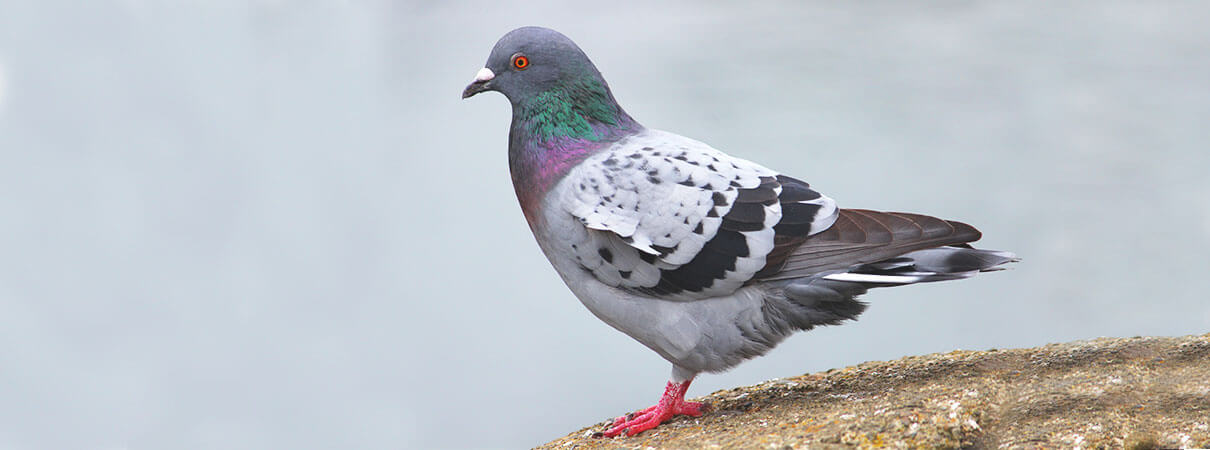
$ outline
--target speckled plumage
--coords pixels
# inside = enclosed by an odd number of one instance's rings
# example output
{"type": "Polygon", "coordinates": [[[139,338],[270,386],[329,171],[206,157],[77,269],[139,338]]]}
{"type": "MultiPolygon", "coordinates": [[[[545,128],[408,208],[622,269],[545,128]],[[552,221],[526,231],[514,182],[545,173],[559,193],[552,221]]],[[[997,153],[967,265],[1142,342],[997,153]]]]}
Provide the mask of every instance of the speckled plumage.
{"type": "MultiPolygon", "coordinates": [[[[620,140],[589,157],[572,169],[550,195],[560,211],[545,211],[549,215],[569,214],[593,231],[581,242],[571,242],[572,257],[604,284],[668,300],[705,299],[734,292],[765,266],[767,254],[774,248],[775,227],[782,219],[782,204],[777,200],[782,188],[776,172],[754,163],[726,155],[704,144],[678,135],[654,130],[643,130],[620,140]]],[[[818,233],[835,221],[836,205],[829,198],[817,194],[804,203],[813,206],[810,219],[818,233]]]]}
{"type": "Polygon", "coordinates": [[[482,76],[464,90],[464,98],[486,90],[496,90],[508,97],[514,109],[509,141],[510,170],[521,207],[541,248],[570,289],[594,315],[660,354],[673,364],[673,376],[664,400],[637,419],[620,421],[608,434],[647,429],[675,413],[698,414],[699,408],[682,400],[689,381],[699,372],[725,370],[749,358],[766,353],[793,332],[855,319],[866,307],[855,298],[870,288],[964,278],[1014,260],[1013,254],[970,248],[981,234],[969,225],[920,215],[844,209],[806,183],[685,137],[640,126],[618,105],[603,78],[581,50],[565,36],[548,29],[529,27],[511,31],[494,47],[482,76]],[[528,66],[512,66],[519,54],[527,58],[528,66]]]}

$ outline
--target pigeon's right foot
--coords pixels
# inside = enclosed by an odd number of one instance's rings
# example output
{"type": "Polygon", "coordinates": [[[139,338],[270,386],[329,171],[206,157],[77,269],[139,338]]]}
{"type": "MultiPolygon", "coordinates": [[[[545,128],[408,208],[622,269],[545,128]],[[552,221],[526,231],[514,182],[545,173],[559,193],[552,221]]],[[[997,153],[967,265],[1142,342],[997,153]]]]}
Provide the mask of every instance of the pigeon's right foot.
{"type": "Polygon", "coordinates": [[[692,380],[687,380],[679,383],[669,382],[661,399],[656,405],[637,412],[616,418],[612,427],[601,435],[605,437],[614,437],[624,433],[628,436],[633,436],[644,431],[651,429],[670,419],[675,415],[680,414],[696,417],[701,415],[708,407],[702,403],[684,401],[685,394],[692,380]]]}

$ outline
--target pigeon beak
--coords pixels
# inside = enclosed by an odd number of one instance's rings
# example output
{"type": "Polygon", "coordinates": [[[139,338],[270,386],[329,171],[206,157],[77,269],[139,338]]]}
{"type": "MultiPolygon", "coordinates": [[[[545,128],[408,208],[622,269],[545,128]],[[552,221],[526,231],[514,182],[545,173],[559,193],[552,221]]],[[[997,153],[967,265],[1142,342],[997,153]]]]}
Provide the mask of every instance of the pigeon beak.
{"type": "Polygon", "coordinates": [[[482,68],[476,75],[474,81],[467,86],[462,93],[462,98],[465,99],[484,91],[491,90],[489,83],[494,77],[495,75],[489,68],[482,68]]]}

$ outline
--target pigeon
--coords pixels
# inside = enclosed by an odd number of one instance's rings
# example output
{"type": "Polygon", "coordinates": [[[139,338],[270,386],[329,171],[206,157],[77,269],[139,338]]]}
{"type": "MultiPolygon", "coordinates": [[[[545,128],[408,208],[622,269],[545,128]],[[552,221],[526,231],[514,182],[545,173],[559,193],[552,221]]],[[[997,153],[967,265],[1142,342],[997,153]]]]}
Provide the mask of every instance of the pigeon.
{"type": "Polygon", "coordinates": [[[634,435],[653,428],[677,415],[700,416],[709,406],[684,400],[689,385],[700,372],[723,372],[748,359],[764,355],[792,333],[856,319],[868,306],[856,298],[868,289],[965,278],[1018,260],[1013,253],[972,248],[982,233],[965,223],[916,214],[843,208],[805,182],[683,136],[642,126],[620,107],[598,69],[572,40],[555,30],[525,26],[507,33],[494,45],[485,65],[461,94],[464,99],[486,91],[501,92],[511,104],[512,115],[508,151],[510,174],[521,209],[539,246],[570,290],[594,316],[649,348],[673,364],[670,379],[657,405],[615,419],[602,436],[634,435]]]}

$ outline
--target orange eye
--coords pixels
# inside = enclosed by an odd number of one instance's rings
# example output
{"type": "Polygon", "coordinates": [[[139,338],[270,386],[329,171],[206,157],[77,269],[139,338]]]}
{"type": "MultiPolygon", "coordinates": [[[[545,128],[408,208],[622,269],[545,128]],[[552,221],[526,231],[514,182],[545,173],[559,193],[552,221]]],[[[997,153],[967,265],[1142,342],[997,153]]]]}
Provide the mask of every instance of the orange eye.
{"type": "Polygon", "coordinates": [[[523,55],[519,54],[515,54],[512,58],[512,63],[513,67],[517,70],[523,70],[527,69],[529,65],[529,61],[527,57],[523,55]]]}

